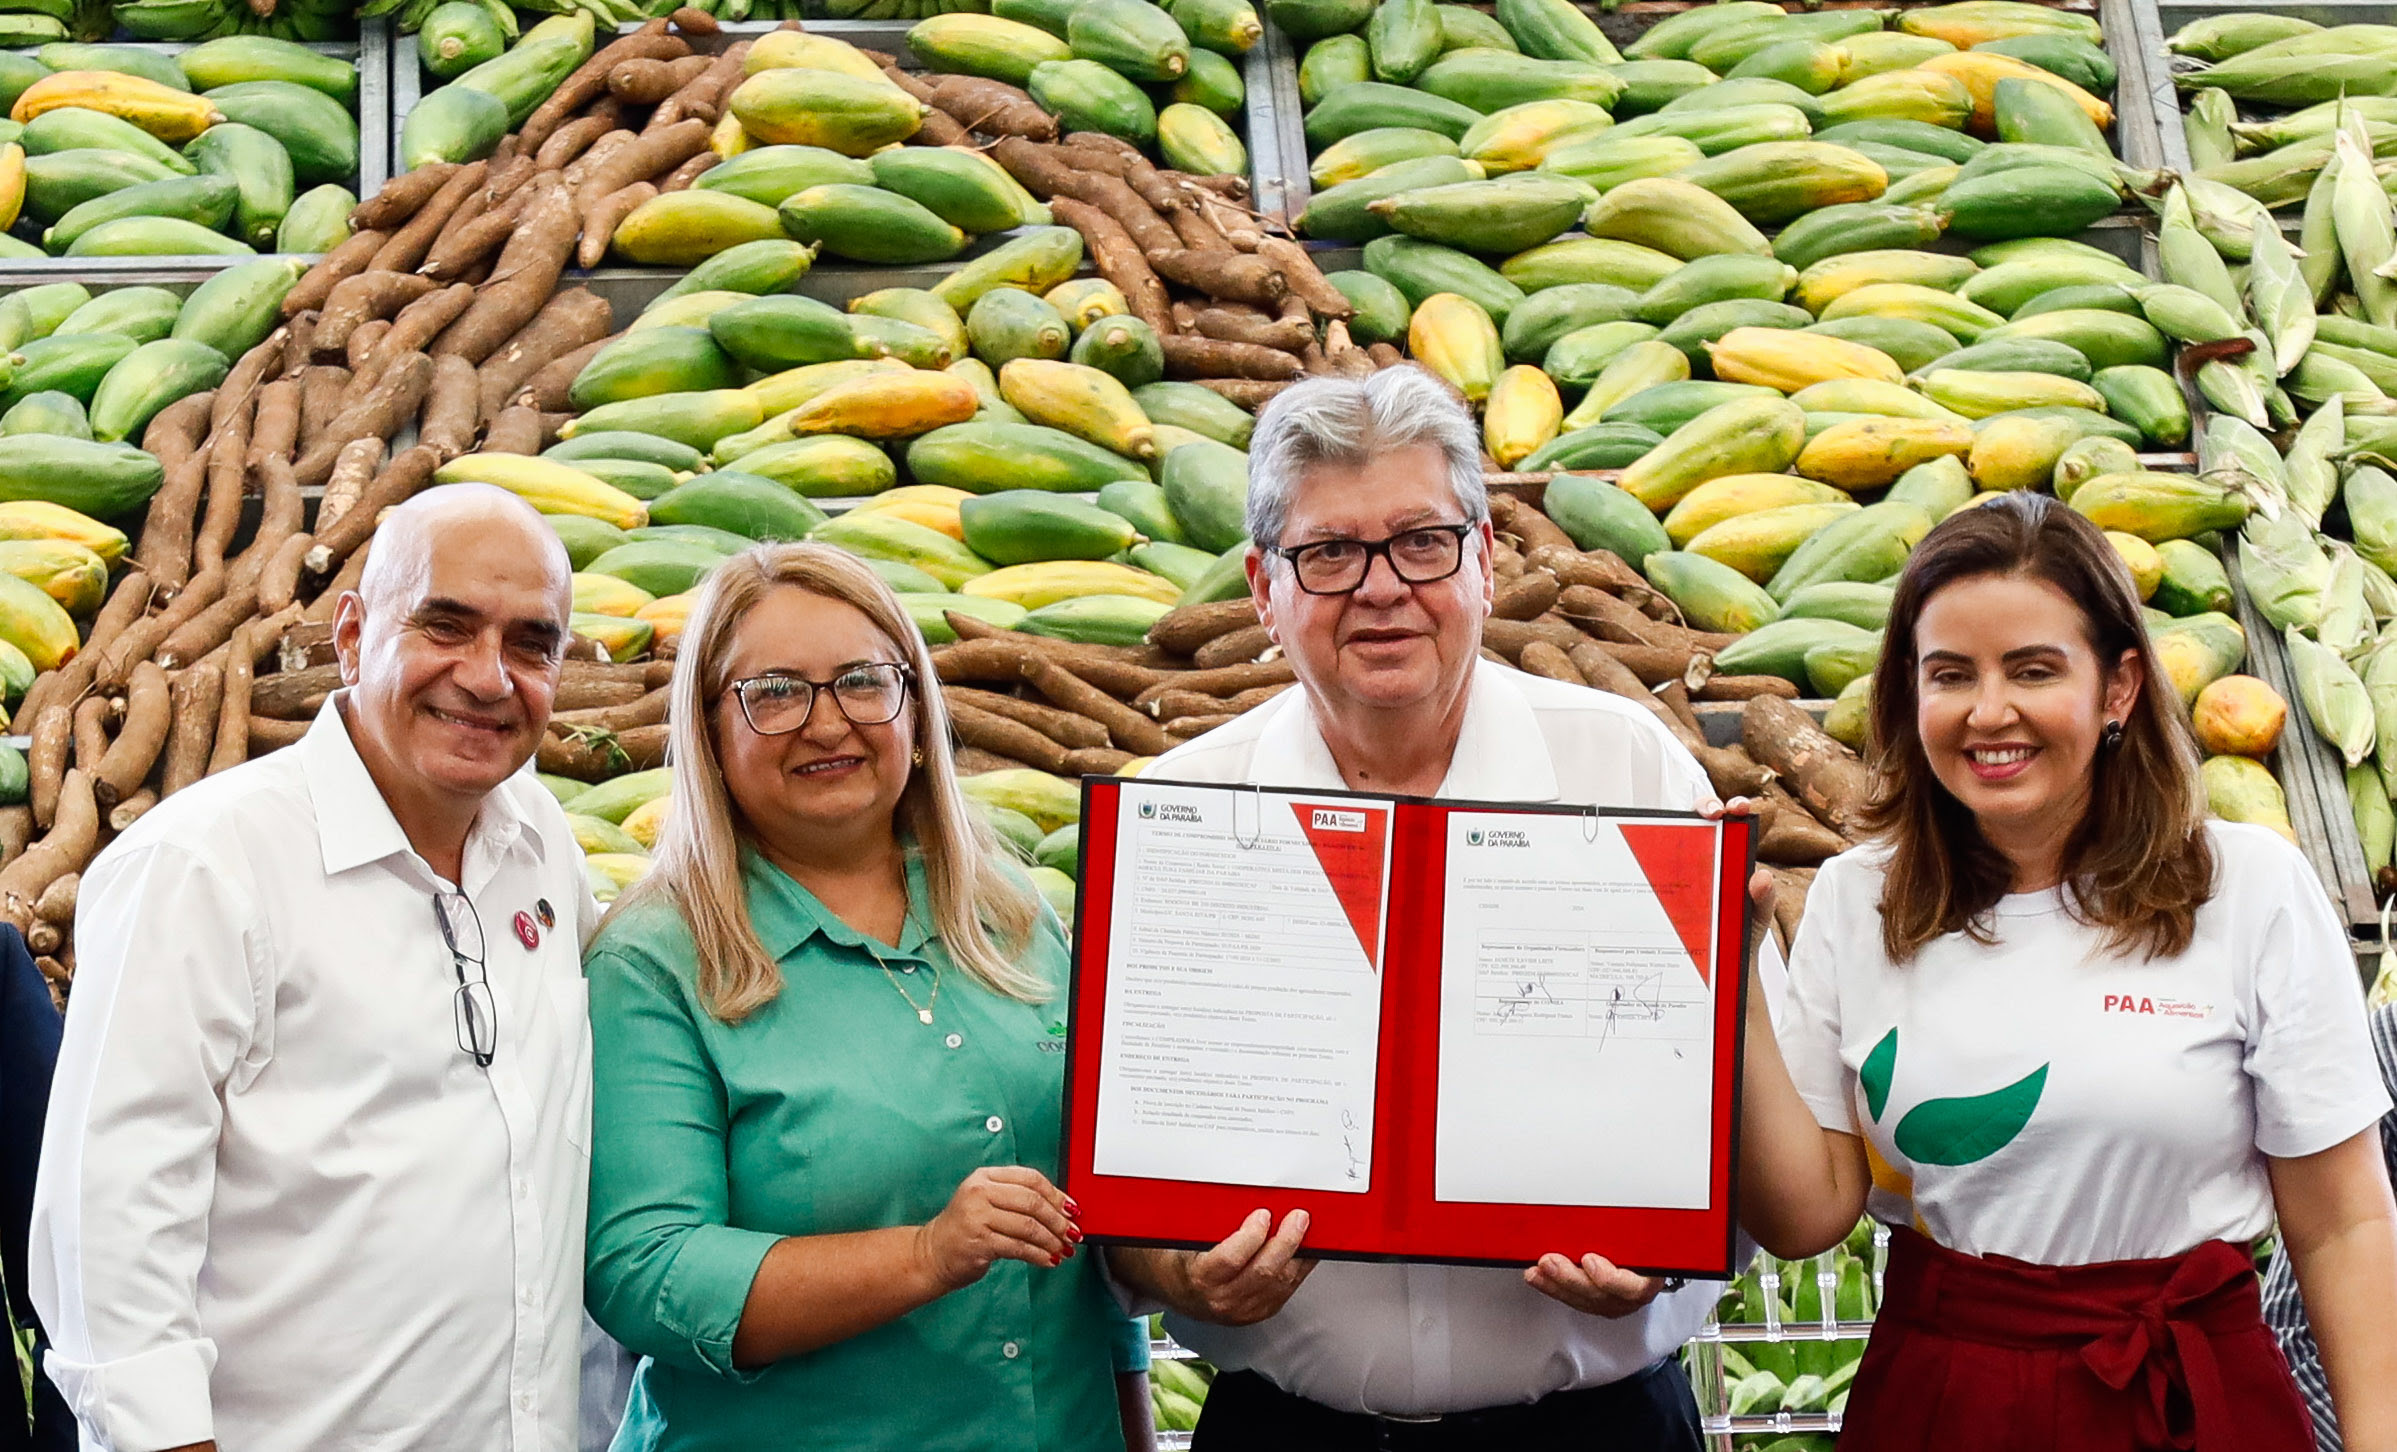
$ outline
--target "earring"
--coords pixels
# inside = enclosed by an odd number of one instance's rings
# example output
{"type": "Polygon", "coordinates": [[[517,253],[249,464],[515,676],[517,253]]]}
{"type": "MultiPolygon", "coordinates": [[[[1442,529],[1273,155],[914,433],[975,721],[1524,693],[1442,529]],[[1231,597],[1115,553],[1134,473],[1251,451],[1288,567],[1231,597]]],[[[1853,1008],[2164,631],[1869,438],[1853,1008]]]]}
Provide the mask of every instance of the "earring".
{"type": "Polygon", "coordinates": [[[2119,748],[2124,738],[2124,726],[2120,720],[2107,720],[2101,729],[2100,744],[2101,750],[2110,751],[2119,748]]]}
{"type": "Polygon", "coordinates": [[[925,763],[925,754],[920,747],[913,751],[911,760],[914,767],[921,768],[925,763]]]}

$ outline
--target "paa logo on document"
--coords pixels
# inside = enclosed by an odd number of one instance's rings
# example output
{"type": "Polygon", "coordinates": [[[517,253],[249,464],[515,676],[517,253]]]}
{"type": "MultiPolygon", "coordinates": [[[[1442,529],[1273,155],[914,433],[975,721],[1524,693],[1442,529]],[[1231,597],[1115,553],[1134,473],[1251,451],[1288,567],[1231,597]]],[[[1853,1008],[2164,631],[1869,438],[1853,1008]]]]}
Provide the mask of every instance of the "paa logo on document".
{"type": "Polygon", "coordinates": [[[1314,830],[1356,833],[1366,831],[1367,817],[1363,812],[1337,810],[1319,807],[1312,809],[1311,825],[1314,830]]]}
{"type": "Polygon", "coordinates": [[[1154,802],[1143,801],[1139,803],[1138,812],[1139,817],[1144,820],[1154,819],[1156,815],[1156,807],[1154,802]]]}

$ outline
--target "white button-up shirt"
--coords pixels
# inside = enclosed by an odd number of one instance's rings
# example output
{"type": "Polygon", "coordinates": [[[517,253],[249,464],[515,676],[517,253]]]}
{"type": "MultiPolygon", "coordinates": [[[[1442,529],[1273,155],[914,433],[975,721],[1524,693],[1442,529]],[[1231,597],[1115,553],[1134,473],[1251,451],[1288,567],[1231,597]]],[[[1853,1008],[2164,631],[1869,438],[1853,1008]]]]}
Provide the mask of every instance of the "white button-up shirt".
{"type": "Polygon", "coordinates": [[[443,883],[412,849],[357,753],[335,704],[328,704],[300,744],[178,792],[116,840],[83,877],[76,928],[80,965],[51,1097],[32,1227],[31,1293],[54,1339],[46,1367],[83,1425],[83,1448],[138,1452],[215,1439],[230,1452],[569,1452],[574,1446],[590,1113],[588,1014],[579,949],[597,920],[575,841],[556,801],[526,773],[490,794],[470,832],[460,886],[473,905],[497,1017],[497,1051],[487,1070],[460,1048],[453,1010],[459,975],[434,914],[443,883]]]}
{"type": "MultiPolygon", "coordinates": [[[[1275,1317],[1245,1328],[1206,1324],[1168,1313],[1173,1338],[1224,1368],[1253,1370],[1284,1390],[1341,1411],[1407,1415],[1451,1412],[1529,1402],[1555,1392],[1617,1382],[1676,1352],[1701,1326],[1721,1291],[1718,1282],[1695,1282],[1620,1320],[1588,1316],[1534,1290],[1513,1269],[1330,1261],[1320,1264],[1275,1317]]],[[[1438,796],[1460,799],[1689,810],[1715,796],[1700,766],[1644,708],[1605,693],[1535,677],[1485,661],[1477,663],[1458,743],[1438,796]]],[[[1295,690],[1165,755],[1144,774],[1159,779],[1324,789],[1344,786],[1304,690],[1295,690]]]]}

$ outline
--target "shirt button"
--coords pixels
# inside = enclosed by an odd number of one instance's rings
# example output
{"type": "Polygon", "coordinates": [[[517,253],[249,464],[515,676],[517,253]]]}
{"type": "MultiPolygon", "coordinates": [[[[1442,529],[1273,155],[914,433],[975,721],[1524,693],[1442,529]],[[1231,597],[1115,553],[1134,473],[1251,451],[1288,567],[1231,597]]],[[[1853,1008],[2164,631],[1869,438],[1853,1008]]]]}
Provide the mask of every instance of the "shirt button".
{"type": "Polygon", "coordinates": [[[946,1036],[945,1041],[946,1046],[951,1049],[956,1049],[962,1046],[963,1040],[960,1034],[952,1032],[946,1036]]]}
{"type": "Polygon", "coordinates": [[[515,1183],[516,1196],[521,1200],[528,1200],[532,1198],[532,1190],[528,1180],[520,1178],[515,1183]]]}
{"type": "Polygon", "coordinates": [[[992,1115],[985,1121],[985,1126],[988,1131],[995,1134],[1000,1132],[1004,1126],[1003,1120],[1000,1116],[992,1115]]]}
{"type": "Polygon", "coordinates": [[[531,1391],[520,1392],[517,1398],[517,1404],[519,1409],[528,1413],[532,1411],[534,1406],[534,1396],[531,1391]]]}
{"type": "Polygon", "coordinates": [[[1001,1350],[1004,1357],[1011,1360],[1020,1357],[1020,1345],[1016,1342],[1010,1341],[1003,1344],[1001,1350]]]}
{"type": "Polygon", "coordinates": [[[906,974],[912,974],[916,972],[916,965],[911,963],[902,966],[901,971],[906,974]]]}

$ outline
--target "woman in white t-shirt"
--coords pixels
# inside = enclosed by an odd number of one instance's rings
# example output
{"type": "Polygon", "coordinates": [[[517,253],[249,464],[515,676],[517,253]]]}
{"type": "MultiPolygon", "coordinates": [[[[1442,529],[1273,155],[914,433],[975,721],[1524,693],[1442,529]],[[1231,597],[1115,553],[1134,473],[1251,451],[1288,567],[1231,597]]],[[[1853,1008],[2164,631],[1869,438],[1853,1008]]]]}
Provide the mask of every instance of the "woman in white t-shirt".
{"type": "Polygon", "coordinates": [[[2397,1222],[2373,1127],[2388,1105],[2367,1040],[2356,967],[2320,884],[2295,848],[2265,828],[2206,821],[2193,740],[2147,635],[2127,570],[2094,525],[2047,497],[2027,493],[1949,517],[1915,551],[1898,586],[1873,691],[1876,841],[1824,864],[1792,952],[1790,997],[1778,1035],[1751,994],[1741,1154],[1742,1220],[1761,1245],[1786,1257],[1812,1256],[1839,1242],[1862,1211],[1897,1227],[1883,1308],[1849,1402],[1841,1452],[2193,1448],[2203,1452],[2308,1452],[2304,1409],[2260,1313],[2250,1246],[2276,1223],[2293,1256],[2351,1448],[2397,1449],[2397,1222]]]}

